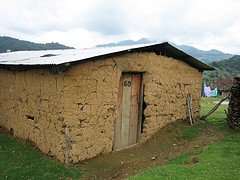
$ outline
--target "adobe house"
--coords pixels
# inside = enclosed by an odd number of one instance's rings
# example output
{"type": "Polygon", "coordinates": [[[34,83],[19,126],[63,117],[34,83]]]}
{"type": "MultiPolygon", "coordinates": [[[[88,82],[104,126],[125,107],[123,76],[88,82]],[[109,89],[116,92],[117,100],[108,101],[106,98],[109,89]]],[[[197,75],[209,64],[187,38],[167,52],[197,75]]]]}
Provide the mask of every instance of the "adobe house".
{"type": "Polygon", "coordinates": [[[0,126],[4,127],[11,131],[13,135],[31,141],[44,153],[54,156],[61,161],[67,163],[73,163],[90,158],[102,153],[106,153],[128,147],[140,142],[144,142],[163,126],[171,122],[185,119],[187,115],[186,97],[189,92],[193,98],[193,110],[195,115],[199,116],[200,106],[202,71],[214,69],[179,50],[167,43],[139,46],[126,46],[110,48],[97,48],[78,50],[32,51],[4,53],[0,54],[0,126]]]}

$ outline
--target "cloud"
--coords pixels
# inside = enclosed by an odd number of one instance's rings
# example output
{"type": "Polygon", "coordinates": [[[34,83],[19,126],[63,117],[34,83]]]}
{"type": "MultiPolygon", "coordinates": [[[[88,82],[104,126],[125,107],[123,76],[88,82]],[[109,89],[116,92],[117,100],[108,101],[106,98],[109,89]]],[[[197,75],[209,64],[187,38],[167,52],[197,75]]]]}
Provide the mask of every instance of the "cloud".
{"type": "Polygon", "coordinates": [[[98,32],[103,34],[106,35],[116,35],[124,33],[126,33],[127,29],[125,28],[129,22],[126,15],[127,13],[124,9],[122,2],[120,1],[104,0],[106,1],[97,1],[97,2],[94,6],[90,8],[89,12],[87,13],[83,23],[83,27],[90,31],[98,32]]]}
{"type": "Polygon", "coordinates": [[[1,11],[0,12],[1,17],[5,17],[4,22],[3,19],[0,23],[5,25],[5,29],[10,29],[17,32],[29,33],[30,34],[39,33],[58,30],[59,31],[67,31],[77,27],[81,22],[89,8],[87,7],[92,5],[90,3],[86,3],[82,4],[78,1],[74,0],[70,2],[65,0],[53,0],[49,1],[45,0],[38,1],[26,0],[21,1],[13,0],[6,1],[8,2],[1,1],[0,4],[1,11]]]}
{"type": "Polygon", "coordinates": [[[77,47],[88,47],[103,43],[118,41],[125,39],[131,39],[135,40],[140,38],[147,37],[152,39],[172,41],[179,44],[187,44],[196,46],[198,48],[205,49],[217,48],[224,51],[238,53],[240,38],[239,33],[240,25],[239,21],[240,17],[239,8],[240,10],[240,1],[236,0],[190,0],[174,0],[170,1],[162,0],[150,0],[146,1],[142,0],[94,0],[88,1],[70,0],[43,0],[39,1],[27,0],[8,0],[6,1],[0,1],[0,35],[7,35],[19,38],[41,42],[58,41],[58,42],[77,47]]]}

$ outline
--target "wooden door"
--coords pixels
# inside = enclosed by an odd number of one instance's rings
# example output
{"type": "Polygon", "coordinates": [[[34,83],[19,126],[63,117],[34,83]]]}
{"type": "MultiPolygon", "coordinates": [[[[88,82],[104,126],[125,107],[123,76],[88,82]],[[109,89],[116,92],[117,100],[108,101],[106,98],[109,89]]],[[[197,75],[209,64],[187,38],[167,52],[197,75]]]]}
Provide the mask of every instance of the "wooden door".
{"type": "Polygon", "coordinates": [[[123,74],[120,80],[119,85],[118,101],[117,114],[117,119],[115,125],[115,129],[114,150],[116,150],[121,149],[132,145],[137,143],[139,140],[140,133],[141,127],[141,119],[142,111],[141,113],[142,101],[142,88],[141,83],[142,75],[138,73],[129,73],[127,74],[123,74]]]}

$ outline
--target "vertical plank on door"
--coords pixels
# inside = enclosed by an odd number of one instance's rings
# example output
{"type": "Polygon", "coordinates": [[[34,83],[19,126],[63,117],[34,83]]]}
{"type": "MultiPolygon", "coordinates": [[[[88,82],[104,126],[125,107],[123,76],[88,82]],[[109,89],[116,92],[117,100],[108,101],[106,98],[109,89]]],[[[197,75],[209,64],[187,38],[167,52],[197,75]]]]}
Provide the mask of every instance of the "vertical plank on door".
{"type": "Polygon", "coordinates": [[[129,125],[130,123],[129,132],[129,145],[131,145],[137,143],[138,137],[138,130],[139,112],[140,91],[141,87],[141,75],[139,74],[133,74],[132,77],[132,86],[131,103],[131,111],[130,120],[129,125]]]}
{"type": "Polygon", "coordinates": [[[122,116],[121,133],[121,147],[125,147],[129,145],[129,122],[131,114],[131,110],[130,112],[131,106],[131,101],[130,103],[131,97],[131,86],[132,82],[131,79],[131,74],[125,74],[124,76],[123,83],[123,87],[122,104],[122,116]]]}
{"type": "Polygon", "coordinates": [[[114,144],[113,149],[116,150],[120,148],[121,148],[121,132],[122,116],[122,105],[123,89],[123,77],[122,75],[119,81],[118,94],[117,100],[116,117],[115,125],[114,140],[114,144]]]}

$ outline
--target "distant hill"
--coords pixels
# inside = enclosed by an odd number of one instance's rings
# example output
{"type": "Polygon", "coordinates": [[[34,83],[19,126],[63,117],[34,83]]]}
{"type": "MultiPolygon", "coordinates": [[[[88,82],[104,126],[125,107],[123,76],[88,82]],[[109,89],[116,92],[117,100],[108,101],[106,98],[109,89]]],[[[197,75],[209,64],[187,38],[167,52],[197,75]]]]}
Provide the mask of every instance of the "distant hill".
{"type": "MultiPolygon", "coordinates": [[[[170,42],[170,44],[181,50],[190,55],[206,63],[210,63],[214,61],[218,61],[230,58],[234,56],[235,55],[224,53],[218,50],[213,49],[208,51],[206,51],[200,50],[191,46],[183,45],[177,45],[173,43],[170,42]]],[[[108,47],[117,46],[130,45],[143,44],[152,43],[156,43],[157,41],[150,40],[146,38],[143,38],[137,41],[129,40],[127,40],[121,41],[116,43],[100,44],[95,47],[108,47]]]]}
{"type": "Polygon", "coordinates": [[[152,41],[146,38],[141,38],[143,39],[140,39],[137,41],[130,40],[126,40],[115,43],[101,44],[95,46],[97,47],[106,47],[121,46],[132,45],[143,44],[152,43],[155,41],[152,41]]]}
{"type": "Polygon", "coordinates": [[[67,46],[54,42],[56,43],[51,42],[53,43],[40,44],[42,43],[35,43],[28,41],[20,40],[15,38],[4,36],[0,36],[0,53],[7,52],[8,50],[13,51],[21,51],[38,50],[45,50],[62,49],[75,49],[72,47],[67,46]]]}
{"type": "Polygon", "coordinates": [[[213,67],[217,69],[214,71],[205,72],[204,75],[204,81],[206,82],[210,82],[217,79],[230,79],[234,77],[235,76],[240,76],[240,55],[236,55],[228,59],[220,61],[215,61],[209,64],[213,67]]]}
{"type": "Polygon", "coordinates": [[[170,43],[174,46],[190,55],[206,63],[210,63],[214,61],[218,61],[226,59],[228,59],[234,56],[233,54],[224,53],[218,50],[214,49],[208,51],[200,50],[191,46],[183,45],[177,45],[173,43],[170,43]]]}

